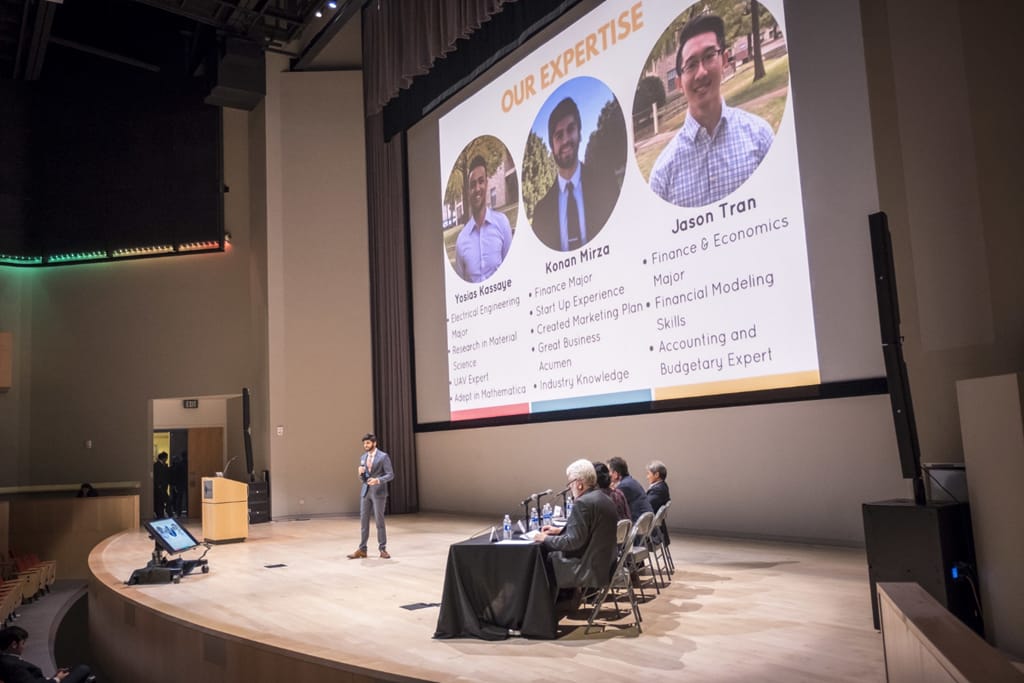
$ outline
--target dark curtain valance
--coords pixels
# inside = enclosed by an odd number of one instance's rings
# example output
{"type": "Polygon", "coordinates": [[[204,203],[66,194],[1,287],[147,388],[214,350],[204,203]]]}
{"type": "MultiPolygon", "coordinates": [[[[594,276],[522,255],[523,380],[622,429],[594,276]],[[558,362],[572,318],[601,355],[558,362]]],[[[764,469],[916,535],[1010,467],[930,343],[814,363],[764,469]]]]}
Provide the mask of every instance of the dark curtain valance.
{"type": "Polygon", "coordinates": [[[375,114],[403,88],[408,87],[415,76],[426,74],[436,60],[453,50],[457,40],[469,35],[511,0],[378,0],[367,5],[363,12],[363,59],[366,81],[365,107],[367,115],[375,114]]]}

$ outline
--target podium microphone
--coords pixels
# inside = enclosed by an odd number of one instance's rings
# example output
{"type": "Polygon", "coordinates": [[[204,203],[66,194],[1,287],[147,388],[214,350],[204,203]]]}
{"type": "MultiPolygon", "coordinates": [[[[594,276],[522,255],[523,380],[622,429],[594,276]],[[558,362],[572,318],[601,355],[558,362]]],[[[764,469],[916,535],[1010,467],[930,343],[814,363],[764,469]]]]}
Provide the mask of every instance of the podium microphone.
{"type": "Polygon", "coordinates": [[[235,455],[227,461],[222,471],[222,474],[226,474],[227,471],[230,465],[237,459],[238,459],[239,455],[235,455]]]}

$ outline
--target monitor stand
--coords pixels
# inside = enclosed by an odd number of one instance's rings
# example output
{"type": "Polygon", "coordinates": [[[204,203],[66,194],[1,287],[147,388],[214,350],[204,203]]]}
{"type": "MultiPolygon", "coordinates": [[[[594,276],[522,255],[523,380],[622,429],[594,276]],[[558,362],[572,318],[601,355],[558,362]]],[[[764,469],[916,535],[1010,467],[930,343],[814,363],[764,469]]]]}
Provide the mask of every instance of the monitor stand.
{"type": "Polygon", "coordinates": [[[152,558],[145,567],[134,570],[131,576],[126,583],[130,585],[176,583],[180,582],[181,577],[188,575],[198,568],[204,574],[209,572],[208,560],[202,558],[191,560],[186,560],[181,558],[171,559],[165,556],[163,551],[157,546],[153,552],[152,558]]]}

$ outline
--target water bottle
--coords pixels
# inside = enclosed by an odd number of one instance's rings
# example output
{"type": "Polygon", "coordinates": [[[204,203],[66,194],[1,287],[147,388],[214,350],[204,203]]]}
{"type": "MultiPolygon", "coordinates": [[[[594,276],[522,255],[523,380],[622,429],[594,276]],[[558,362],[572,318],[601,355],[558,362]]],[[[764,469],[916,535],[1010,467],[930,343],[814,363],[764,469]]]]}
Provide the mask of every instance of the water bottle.
{"type": "Polygon", "coordinates": [[[511,539],[512,533],[512,524],[510,516],[506,514],[503,521],[503,539],[507,540],[511,539]]]}
{"type": "Polygon", "coordinates": [[[538,512],[536,507],[532,507],[530,515],[529,530],[534,531],[539,529],[539,523],[538,512]]]}
{"type": "Polygon", "coordinates": [[[567,520],[571,514],[573,507],[574,501],[571,496],[566,498],[565,507],[565,516],[567,520]]]}
{"type": "Polygon", "coordinates": [[[551,526],[552,522],[552,508],[550,503],[545,503],[543,507],[542,512],[543,526],[551,526]]]}

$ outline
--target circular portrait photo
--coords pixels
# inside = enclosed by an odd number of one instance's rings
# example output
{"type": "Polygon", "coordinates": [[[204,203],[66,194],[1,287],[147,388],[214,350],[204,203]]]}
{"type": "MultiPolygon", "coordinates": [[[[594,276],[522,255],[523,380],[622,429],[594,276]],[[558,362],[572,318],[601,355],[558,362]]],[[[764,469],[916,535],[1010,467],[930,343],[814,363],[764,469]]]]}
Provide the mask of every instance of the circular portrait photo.
{"type": "Polygon", "coordinates": [[[627,138],[623,112],[612,91],[601,81],[588,77],[580,77],[568,81],[554,91],[541,108],[529,133],[523,160],[523,201],[527,219],[541,242],[551,249],[564,252],[576,250],[594,239],[605,225],[619,196],[625,171],[627,138]]]}
{"type": "Polygon", "coordinates": [[[497,137],[486,135],[475,138],[464,148],[455,162],[446,183],[442,210],[444,243],[447,256],[456,273],[467,282],[481,282],[491,277],[500,267],[510,249],[518,214],[519,188],[515,166],[507,148],[497,137]]]}
{"type": "Polygon", "coordinates": [[[633,115],[634,151],[639,170],[655,194],[678,207],[699,207],[718,202],[741,186],[757,169],[770,148],[782,118],[789,89],[789,67],[786,40],[771,13],[759,3],[730,0],[702,0],[682,12],[661,34],[645,63],[634,98],[633,115]]]}

